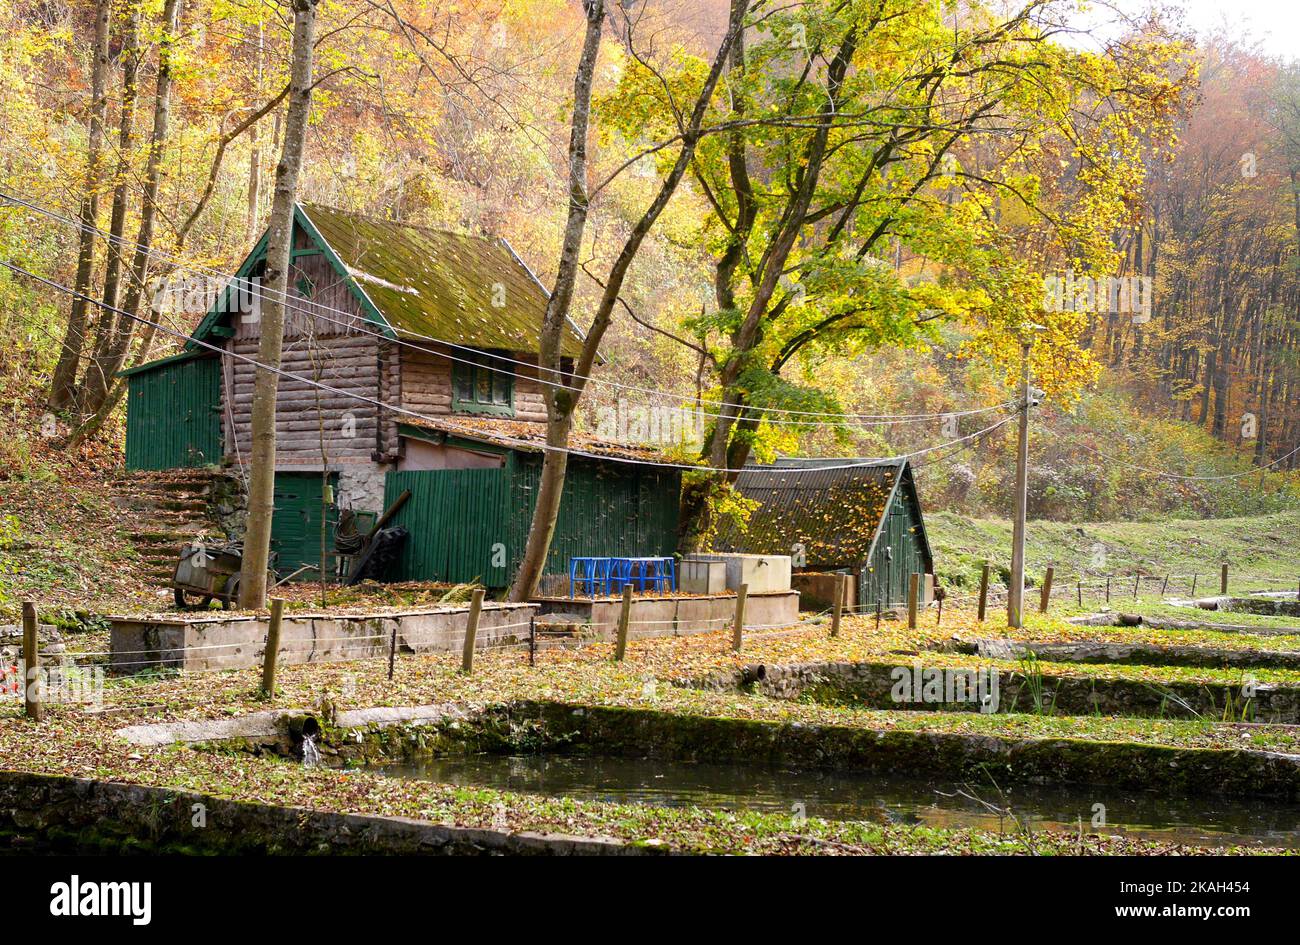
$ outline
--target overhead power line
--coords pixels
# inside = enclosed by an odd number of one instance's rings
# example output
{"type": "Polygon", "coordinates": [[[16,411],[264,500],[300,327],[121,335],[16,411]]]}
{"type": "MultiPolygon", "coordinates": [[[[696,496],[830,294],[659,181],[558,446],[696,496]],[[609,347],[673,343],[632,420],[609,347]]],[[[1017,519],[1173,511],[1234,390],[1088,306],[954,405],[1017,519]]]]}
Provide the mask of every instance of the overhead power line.
{"type": "MultiPolygon", "coordinates": [[[[725,414],[699,410],[704,405],[739,411],[737,415],[726,414],[729,419],[742,420],[746,411],[762,412],[764,422],[777,425],[866,427],[899,425],[989,413],[1015,406],[1014,400],[980,408],[932,413],[904,414],[856,414],[749,405],[695,398],[658,389],[645,388],[587,375],[571,375],[575,379],[596,385],[679,401],[700,415],[717,418],[725,414]],[[778,419],[768,414],[777,414],[782,417],[807,419],[778,419]],[[823,417],[825,422],[814,422],[823,417]]],[[[305,306],[286,291],[269,289],[246,282],[258,298],[280,297],[286,309],[388,340],[459,363],[486,367],[496,373],[515,374],[514,367],[525,367],[542,372],[551,373],[539,365],[417,332],[401,331],[407,338],[438,344],[497,361],[512,367],[498,367],[436,351],[402,338],[391,339],[382,333],[358,325],[359,320],[354,313],[317,303],[305,306]],[[347,317],[346,322],[324,316],[321,312],[330,312],[347,317]]],[[[187,263],[172,255],[107,232],[0,190],[0,198],[14,205],[26,208],[81,231],[95,234],[108,241],[132,250],[142,250],[152,258],[165,261],[181,271],[200,274],[229,282],[234,278],[217,270],[187,263]]],[[[538,384],[567,389],[566,384],[537,377],[538,384]]]]}
{"type": "MultiPolygon", "coordinates": [[[[350,399],[398,414],[432,422],[444,422],[445,418],[428,415],[351,391],[340,389],[308,377],[264,364],[253,358],[198,339],[193,339],[197,345],[218,355],[251,364],[256,368],[350,399]]],[[[684,463],[675,463],[610,455],[565,447],[560,447],[493,433],[493,438],[500,443],[522,449],[561,453],[588,459],[691,471],[707,471],[723,473],[741,473],[743,468],[717,467],[684,463]]],[[[783,469],[783,473],[798,474],[867,467],[889,462],[902,462],[962,443],[991,432],[1010,422],[1018,414],[1012,414],[977,432],[923,449],[902,454],[834,465],[783,469]]],[[[31,272],[6,260],[0,260],[0,266],[73,297],[182,339],[190,338],[185,333],[108,304],[69,287],[31,272]]]]}

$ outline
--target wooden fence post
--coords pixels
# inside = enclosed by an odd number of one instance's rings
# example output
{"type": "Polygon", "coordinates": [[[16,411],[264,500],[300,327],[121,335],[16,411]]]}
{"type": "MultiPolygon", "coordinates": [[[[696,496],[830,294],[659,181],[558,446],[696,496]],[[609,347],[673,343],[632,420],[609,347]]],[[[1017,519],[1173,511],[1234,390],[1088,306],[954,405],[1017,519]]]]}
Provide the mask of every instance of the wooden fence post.
{"type": "Polygon", "coordinates": [[[1078,606],[1081,607],[1083,606],[1083,582],[1080,580],[1077,585],[1078,602],[1078,606]]]}
{"type": "Polygon", "coordinates": [[[1221,565],[1221,586],[1220,595],[1227,595],[1229,586],[1229,566],[1226,562],[1221,565]]]}
{"type": "Polygon", "coordinates": [[[1054,575],[1054,566],[1048,566],[1045,573],[1043,586],[1041,590],[1040,611],[1045,614],[1048,610],[1054,575]]]}
{"type": "Polygon", "coordinates": [[[1133,599],[1136,600],[1138,599],[1140,584],[1141,577],[1140,573],[1135,575],[1135,582],[1133,595],[1133,599]]]}
{"type": "Polygon", "coordinates": [[[617,627],[617,636],[614,657],[615,662],[623,661],[625,657],[630,623],[630,613],[632,601],[632,587],[629,583],[624,585],[622,592],[622,598],[617,627]]]}
{"type": "Polygon", "coordinates": [[[847,592],[847,575],[839,574],[835,578],[834,601],[830,637],[837,637],[839,633],[845,596],[847,592]]]}
{"type": "Polygon", "coordinates": [[[472,595],[467,620],[466,634],[463,642],[462,663],[462,671],[467,674],[472,674],[477,631],[485,592],[484,588],[474,588],[472,595]]]}
{"type": "Polygon", "coordinates": [[[1162,585],[1161,596],[1163,596],[1166,592],[1171,578],[1171,574],[1167,574],[1162,585]]]}
{"type": "Polygon", "coordinates": [[[1198,575],[1194,574],[1191,589],[1191,596],[1195,597],[1196,589],[1197,585],[1198,575]]]}
{"type": "Polygon", "coordinates": [[[263,699],[273,700],[274,696],[278,652],[280,645],[283,611],[285,602],[283,598],[271,598],[270,603],[270,619],[267,632],[264,655],[261,694],[263,699]]]}
{"type": "Polygon", "coordinates": [[[24,688],[24,704],[26,716],[40,722],[43,718],[42,691],[40,676],[40,666],[37,612],[33,601],[24,601],[22,608],[23,644],[22,642],[24,671],[22,681],[24,688]]]}
{"type": "Polygon", "coordinates": [[[918,602],[920,581],[920,574],[915,572],[910,575],[909,581],[908,602],[908,623],[909,629],[917,629],[918,602]]]}
{"type": "Polygon", "coordinates": [[[987,605],[990,571],[990,563],[986,560],[983,565],[981,573],[978,607],[978,614],[977,618],[981,623],[985,620],[987,605]]]}
{"type": "Polygon", "coordinates": [[[737,590],[736,608],[733,626],[733,635],[732,648],[734,652],[740,652],[742,648],[744,619],[748,585],[742,583],[737,590]]]}

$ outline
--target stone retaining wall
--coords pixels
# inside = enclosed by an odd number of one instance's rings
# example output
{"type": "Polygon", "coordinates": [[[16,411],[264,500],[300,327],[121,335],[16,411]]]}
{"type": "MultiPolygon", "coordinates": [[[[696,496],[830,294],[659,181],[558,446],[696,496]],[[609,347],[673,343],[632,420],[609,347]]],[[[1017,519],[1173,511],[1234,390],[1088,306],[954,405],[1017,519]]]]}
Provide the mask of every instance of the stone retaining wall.
{"type": "MultiPolygon", "coordinates": [[[[630,635],[632,639],[652,637],[688,635],[717,631],[729,627],[735,613],[736,594],[687,597],[633,596],[630,615],[630,635]]],[[[545,597],[536,599],[541,614],[571,614],[577,623],[590,625],[593,636],[603,639],[614,639],[621,608],[620,598],[545,597]]],[[[748,594],[746,602],[745,625],[754,630],[793,626],[799,619],[799,594],[795,590],[770,593],[748,594]]]]}
{"type": "MultiPolygon", "coordinates": [[[[1071,715],[1135,716],[1224,719],[1226,704],[1231,719],[1287,724],[1300,724],[1300,688],[1268,685],[1262,672],[1255,680],[1243,675],[1243,684],[1230,686],[1171,682],[1151,683],[1140,680],[1045,675],[1003,670],[998,672],[998,697],[995,711],[1071,715]]],[[[828,704],[852,704],[869,708],[944,711],[981,711],[981,703],[973,698],[956,701],[910,696],[904,701],[894,699],[899,668],[912,672],[915,661],[895,663],[837,662],[753,666],[695,681],[700,688],[737,691],[752,688],[772,698],[793,699],[805,698],[828,704]]],[[[977,669],[973,667],[947,667],[959,671],[977,669]]]]}
{"type": "Polygon", "coordinates": [[[392,854],[631,855],[668,852],[664,848],[611,839],[448,826],[407,818],[347,814],[230,800],[170,789],[40,774],[0,771],[0,836],[11,849],[39,852],[105,853],[130,852],[208,854],[392,854]]]}
{"type": "Polygon", "coordinates": [[[992,658],[1020,658],[1031,653],[1048,662],[1069,662],[1111,664],[1170,665],[1216,668],[1230,667],[1247,668],[1300,668],[1300,651],[1293,651],[1219,647],[1199,645],[1173,645],[1150,643],[1122,643],[1102,641],[1058,642],[1024,642],[1005,639],[965,639],[954,637],[950,643],[934,647],[938,650],[992,658]]]}

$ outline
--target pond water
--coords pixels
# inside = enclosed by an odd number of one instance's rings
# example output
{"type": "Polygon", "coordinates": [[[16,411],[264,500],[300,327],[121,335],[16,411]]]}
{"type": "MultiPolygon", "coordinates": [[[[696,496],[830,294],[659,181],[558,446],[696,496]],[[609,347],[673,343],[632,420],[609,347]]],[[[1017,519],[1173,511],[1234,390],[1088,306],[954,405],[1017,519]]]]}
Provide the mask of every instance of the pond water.
{"type": "Polygon", "coordinates": [[[1085,833],[1122,834],[1172,842],[1213,845],[1231,843],[1300,848],[1300,805],[1272,801],[1201,797],[1182,798],[1104,788],[1009,785],[1000,790],[989,783],[942,783],[910,778],[823,771],[791,771],[751,766],[576,755],[482,755],[440,757],[374,769],[390,776],[583,800],[796,814],[799,810],[813,817],[954,828],[969,827],[1015,834],[1018,822],[1035,830],[1056,828],[1076,832],[1081,817],[1085,833]],[[1092,827],[1095,804],[1105,804],[1105,826],[1092,827]]]}

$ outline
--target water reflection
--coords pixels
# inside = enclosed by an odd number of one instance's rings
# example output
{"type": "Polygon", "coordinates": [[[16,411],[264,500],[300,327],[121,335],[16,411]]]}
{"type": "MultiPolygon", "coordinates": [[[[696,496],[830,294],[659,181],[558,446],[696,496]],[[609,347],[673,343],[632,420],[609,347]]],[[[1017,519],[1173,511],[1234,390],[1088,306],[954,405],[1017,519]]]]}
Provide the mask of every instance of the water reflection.
{"type": "Polygon", "coordinates": [[[391,765],[376,769],[391,776],[576,799],[663,806],[765,811],[824,818],[956,828],[969,827],[1012,833],[1022,824],[1037,830],[1049,828],[1077,831],[1081,819],[1085,833],[1112,833],[1194,844],[1246,844],[1300,848],[1300,804],[1212,797],[1177,797],[1099,787],[1014,785],[997,788],[989,782],[945,783],[902,777],[822,771],[790,771],[751,766],[592,756],[486,755],[436,757],[413,764],[391,765]],[[1099,814],[1104,815],[1104,825],[1093,825],[1099,814]]]}

